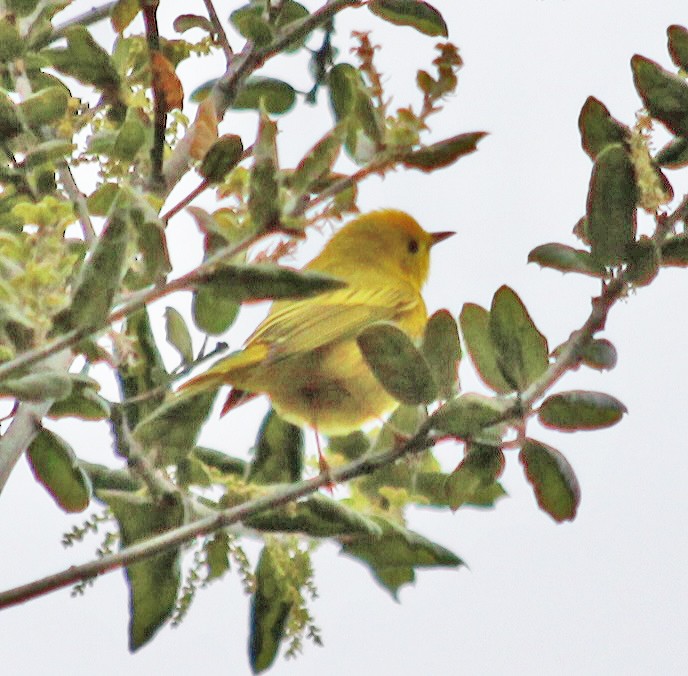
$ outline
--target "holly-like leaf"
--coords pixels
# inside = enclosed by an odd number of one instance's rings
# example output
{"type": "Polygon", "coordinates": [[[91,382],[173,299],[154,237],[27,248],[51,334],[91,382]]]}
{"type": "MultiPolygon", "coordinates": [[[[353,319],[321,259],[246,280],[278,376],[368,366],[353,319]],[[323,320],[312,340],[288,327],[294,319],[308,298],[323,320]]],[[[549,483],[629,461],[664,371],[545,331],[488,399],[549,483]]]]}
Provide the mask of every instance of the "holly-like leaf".
{"type": "Polygon", "coordinates": [[[613,369],[617,362],[617,353],[616,349],[612,343],[605,339],[593,339],[584,346],[581,351],[581,358],[584,364],[592,368],[599,370],[608,370],[613,369]]]}
{"type": "Polygon", "coordinates": [[[448,31],[447,26],[440,12],[428,3],[421,0],[370,0],[367,5],[368,9],[374,14],[392,24],[411,27],[426,35],[448,37],[448,31]]]}
{"type": "Polygon", "coordinates": [[[642,236],[628,248],[626,257],[628,264],[626,272],[628,281],[637,287],[649,284],[658,274],[660,262],[660,252],[653,240],[646,236],[642,236]]]}
{"type": "Polygon", "coordinates": [[[688,138],[679,137],[673,138],[658,152],[654,158],[657,164],[668,169],[678,169],[688,165],[688,138]]]}
{"type": "Polygon", "coordinates": [[[463,306],[459,319],[463,338],[469,355],[478,373],[485,384],[497,393],[505,394],[513,391],[513,387],[506,381],[499,368],[497,361],[497,352],[490,334],[490,318],[489,311],[477,304],[467,303],[463,306]]]}
{"type": "Polygon", "coordinates": [[[538,418],[543,425],[563,431],[589,430],[609,427],[617,423],[627,411],[626,407],[617,399],[605,393],[586,391],[574,390],[556,394],[549,397],[543,402],[538,410],[538,418]]]}
{"type": "Polygon", "coordinates": [[[688,70],[688,31],[685,27],[678,25],[672,25],[667,28],[668,42],[668,50],[675,65],[685,71],[688,70]]]}
{"type": "Polygon", "coordinates": [[[268,532],[297,532],[313,537],[328,537],[366,535],[378,537],[382,534],[382,530],[376,521],[332,498],[316,494],[293,505],[276,509],[263,511],[248,518],[244,522],[247,527],[268,532]]]}
{"type": "Polygon", "coordinates": [[[273,78],[258,76],[254,76],[247,79],[232,103],[231,107],[236,110],[245,110],[249,109],[256,110],[262,109],[268,113],[277,115],[285,113],[292,109],[296,101],[296,90],[286,82],[273,78]]]}
{"type": "Polygon", "coordinates": [[[0,382],[0,396],[9,396],[20,400],[28,401],[61,400],[70,395],[72,390],[72,382],[68,374],[48,371],[38,371],[21,377],[8,379],[0,382]]]}
{"type": "Polygon", "coordinates": [[[594,160],[601,151],[608,145],[627,142],[630,138],[631,133],[629,128],[611,116],[610,112],[602,102],[591,96],[586,101],[580,113],[578,123],[581,135],[582,146],[586,153],[594,160]]]}
{"type": "Polygon", "coordinates": [[[342,552],[359,559],[368,565],[377,581],[396,598],[400,586],[415,581],[415,569],[422,567],[457,567],[463,565],[463,561],[450,551],[418,534],[382,517],[373,517],[382,530],[382,536],[366,535],[348,538],[342,545],[342,552]]]}
{"type": "Polygon", "coordinates": [[[475,151],[478,143],[486,134],[486,132],[472,132],[455,136],[408,153],[402,159],[402,164],[409,168],[414,168],[426,172],[451,165],[458,159],[475,151]]]}
{"type": "Polygon", "coordinates": [[[277,128],[276,124],[268,118],[266,114],[261,113],[257,140],[254,147],[254,166],[250,176],[248,205],[251,218],[256,227],[260,231],[270,230],[279,224],[280,214],[278,199],[279,186],[277,176],[278,167],[276,142],[277,128]]]}
{"type": "Polygon", "coordinates": [[[91,496],[91,483],[88,476],[82,469],[71,447],[66,441],[52,432],[43,428],[37,433],[27,450],[27,457],[33,473],[36,478],[46,489],[57,504],[66,512],[81,512],[88,507],[91,496]]]}
{"type": "Polygon", "coordinates": [[[167,341],[175,348],[182,358],[182,363],[188,364],[192,362],[194,357],[193,352],[193,348],[191,336],[182,315],[174,308],[168,306],[165,309],[165,328],[167,341]]]}
{"type": "MultiPolygon", "coordinates": [[[[129,647],[133,652],[146,644],[174,612],[180,581],[179,547],[166,550],[154,556],[129,565],[126,569],[130,600],[129,647]]],[[[169,495],[158,503],[148,497],[121,491],[103,490],[98,492],[98,497],[108,505],[118,523],[123,548],[184,524],[184,507],[178,496],[169,495]]]]}
{"type": "Polygon", "coordinates": [[[590,242],[593,256],[601,265],[617,265],[623,262],[628,247],[634,240],[637,228],[636,217],[637,189],[633,164],[627,150],[620,144],[606,146],[597,157],[590,181],[587,203],[587,221],[586,234],[590,242]]]}
{"type": "Polygon", "coordinates": [[[668,239],[662,244],[661,251],[661,262],[663,266],[684,267],[688,267],[688,236],[684,235],[678,235],[668,239]]]}
{"type": "Polygon", "coordinates": [[[203,159],[198,169],[199,173],[210,183],[217,183],[222,181],[228,172],[236,166],[241,159],[244,150],[242,140],[238,135],[231,134],[227,134],[220,137],[209,149],[203,159]]]}
{"type": "Polygon", "coordinates": [[[447,310],[439,310],[430,317],[425,328],[422,346],[422,352],[428,364],[439,391],[438,396],[442,399],[450,399],[458,385],[458,370],[461,357],[461,349],[456,321],[447,310]]]}
{"type": "Polygon", "coordinates": [[[580,502],[580,488],[574,472],[567,460],[559,451],[547,445],[532,439],[527,439],[519,454],[519,460],[524,467],[527,479],[533,487],[539,506],[557,522],[574,519],[580,502]]]}
{"type": "Polygon", "coordinates": [[[67,110],[69,99],[69,95],[66,89],[60,86],[49,87],[27,97],[19,104],[19,108],[24,119],[30,126],[36,128],[53,123],[62,118],[65,114],[67,110]]]}
{"type": "Polygon", "coordinates": [[[479,443],[472,443],[467,446],[465,457],[453,473],[448,476],[445,481],[445,490],[447,501],[452,510],[456,510],[465,503],[473,503],[488,490],[495,486],[497,478],[502,474],[505,464],[505,459],[501,448],[479,443]]]}
{"type": "Polygon", "coordinates": [[[515,389],[522,391],[545,371],[549,364],[549,351],[546,339],[537,329],[523,303],[516,293],[507,286],[502,286],[494,295],[489,318],[490,337],[496,349],[498,367],[504,378],[515,389]]]}
{"type": "Polygon", "coordinates": [[[270,410],[264,419],[259,430],[254,451],[254,457],[250,465],[247,480],[261,484],[296,482],[301,478],[303,468],[304,446],[303,431],[298,427],[282,419],[274,410],[270,410]]]}
{"type": "Polygon", "coordinates": [[[403,404],[414,405],[434,401],[437,396],[437,386],[434,381],[430,368],[422,354],[414,345],[410,338],[398,327],[389,323],[377,323],[363,330],[357,337],[357,342],[365,361],[387,392],[403,404]]]}
{"type": "Polygon", "coordinates": [[[327,275],[313,271],[298,271],[269,264],[243,265],[225,265],[204,277],[203,284],[210,282],[222,283],[226,295],[237,303],[290,298],[304,298],[345,287],[346,283],[327,275]]]}
{"type": "Polygon", "coordinates": [[[252,598],[250,617],[249,656],[252,670],[255,674],[265,670],[273,663],[285,632],[287,619],[294,602],[289,593],[289,589],[280,570],[274,554],[268,545],[262,550],[255,576],[255,591],[252,598]]]}
{"type": "Polygon", "coordinates": [[[198,435],[210,412],[218,390],[213,390],[190,395],[178,395],[166,402],[139,423],[134,430],[134,436],[144,447],[157,450],[157,466],[175,464],[185,457],[194,449],[198,435]]]}
{"type": "Polygon", "coordinates": [[[129,224],[122,209],[113,208],[109,220],[97,241],[90,257],[83,265],[73,295],[72,303],[65,313],[56,318],[56,326],[65,330],[84,327],[99,328],[105,323],[123,275],[126,258],[127,244],[129,240],[129,224]]]}
{"type": "Polygon", "coordinates": [[[64,31],[64,36],[67,41],[67,47],[42,50],[41,54],[47,57],[53,66],[61,72],[75,78],[84,84],[91,85],[107,94],[116,95],[120,84],[120,78],[109,54],[94,39],[86,28],[81,25],[73,25],[64,31]]]}
{"type": "Polygon", "coordinates": [[[473,393],[466,393],[440,407],[431,417],[432,428],[440,433],[449,435],[465,440],[473,438],[484,430],[503,420],[508,406],[500,400],[473,393]]]}
{"type": "Polygon", "coordinates": [[[548,243],[536,247],[528,254],[528,262],[534,262],[541,266],[558,270],[564,273],[573,272],[603,278],[607,276],[607,271],[589,252],[558,243],[548,243]]]}
{"type": "Polygon", "coordinates": [[[658,63],[636,54],[631,61],[635,86],[649,113],[664,124],[673,133],[680,136],[688,136],[688,84],[681,78],[665,70],[658,63]]]}

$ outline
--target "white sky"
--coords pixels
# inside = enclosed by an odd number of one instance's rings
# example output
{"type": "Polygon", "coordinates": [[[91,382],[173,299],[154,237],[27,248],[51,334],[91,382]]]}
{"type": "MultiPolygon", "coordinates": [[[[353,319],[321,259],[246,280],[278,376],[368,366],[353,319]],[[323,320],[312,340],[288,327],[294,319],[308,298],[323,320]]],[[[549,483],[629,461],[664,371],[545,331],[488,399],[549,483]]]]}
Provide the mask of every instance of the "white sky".
{"type": "MultiPolygon", "coordinates": [[[[685,559],[688,457],[685,446],[685,392],[688,370],[684,347],[688,313],[680,299],[687,288],[686,272],[670,270],[613,310],[605,334],[620,351],[617,369],[605,374],[582,370],[565,378],[560,389],[589,388],[619,396],[630,411],[620,424],[606,431],[563,434],[532,429],[534,436],[562,450],[577,471],[583,499],[575,522],[559,526],[538,509],[514,453],[509,454],[503,483],[509,494],[494,510],[461,509],[455,514],[426,509],[409,514],[410,526],[462,556],[471,569],[421,571],[396,604],[360,563],[338,555],[336,546],[323,546],[314,558],[320,599],[312,606],[326,645],[321,649],[308,644],[301,658],[287,663],[280,657],[271,674],[622,674],[683,674],[688,660],[685,559]]],[[[551,240],[576,245],[570,230],[584,211],[591,163],[580,147],[576,118],[588,94],[600,98],[618,119],[631,125],[640,103],[634,91],[629,60],[637,52],[670,68],[665,29],[672,23],[688,24],[685,2],[672,1],[593,0],[436,1],[465,60],[458,93],[434,123],[434,139],[476,129],[489,131],[478,152],[439,174],[400,172],[384,180],[370,179],[361,190],[363,209],[392,206],[410,211],[428,230],[455,229],[459,234],[437,249],[426,297],[430,310],[446,306],[456,315],[465,301],[488,305],[495,290],[504,282],[516,289],[554,348],[585,320],[597,282],[525,265],[530,248],[551,240]]],[[[127,595],[121,571],[99,579],[83,598],[74,600],[64,590],[0,613],[0,650],[4,673],[148,673],[187,674],[196,669],[233,674],[247,674],[248,603],[234,574],[200,593],[186,621],[176,630],[165,628],[135,656],[127,652],[127,595]]],[[[63,516],[33,479],[22,460],[0,500],[0,587],[4,589],[91,558],[91,544],[63,552],[60,535],[81,519],[63,516]]],[[[392,29],[362,10],[347,12],[338,26],[342,39],[352,29],[373,29],[373,40],[386,46],[377,59],[399,106],[412,102],[413,73],[433,59],[433,40],[403,28],[392,29]]],[[[293,162],[323,127],[322,111],[307,110],[281,133],[283,163],[293,162]]],[[[243,417],[208,428],[202,441],[234,453],[249,446],[256,428],[243,417]]],[[[65,432],[81,456],[107,462],[110,442],[101,425],[79,426],[65,432]]],[[[182,76],[199,83],[221,72],[221,61],[188,64],[182,76]]],[[[185,268],[196,264],[185,241],[171,247],[175,261],[185,268]]],[[[254,311],[228,338],[239,345],[257,316],[254,311]]],[[[250,114],[232,116],[224,130],[251,129],[250,114]]],[[[448,445],[440,453],[448,465],[458,462],[461,447],[448,445]]],[[[306,82],[289,61],[279,72],[293,83],[306,82]]],[[[171,238],[179,237],[192,226],[181,217],[171,228],[171,238]]],[[[686,190],[682,171],[669,174],[678,195],[686,190]]],[[[466,389],[479,387],[466,365],[462,374],[466,389]]],[[[216,2],[221,18],[241,3],[216,2]]],[[[202,13],[201,2],[188,2],[183,11],[202,13]]]]}

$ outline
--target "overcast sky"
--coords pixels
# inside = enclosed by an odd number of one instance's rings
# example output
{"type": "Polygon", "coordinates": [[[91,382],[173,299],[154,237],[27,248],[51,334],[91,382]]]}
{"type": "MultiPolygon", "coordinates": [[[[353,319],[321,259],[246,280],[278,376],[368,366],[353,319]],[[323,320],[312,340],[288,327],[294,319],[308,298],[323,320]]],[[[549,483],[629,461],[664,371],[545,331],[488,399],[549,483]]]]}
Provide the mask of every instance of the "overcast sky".
{"type": "MultiPolygon", "coordinates": [[[[670,270],[613,309],[605,334],[620,351],[617,369],[603,374],[582,370],[566,377],[560,389],[588,388],[608,392],[624,401],[630,414],[608,431],[562,434],[533,428],[532,435],[560,449],[574,466],[583,492],[577,520],[560,526],[538,509],[514,452],[509,454],[503,484],[510,495],[491,510],[464,508],[454,514],[422,508],[409,513],[409,525],[460,555],[470,568],[422,571],[396,604],[358,562],[339,555],[337,546],[324,545],[314,557],[320,598],[312,607],[326,647],[307,646],[297,661],[277,661],[273,674],[683,674],[688,660],[688,583],[683,568],[688,551],[687,514],[686,384],[688,377],[686,350],[688,272],[670,270]]],[[[456,316],[465,301],[488,305],[495,290],[504,282],[518,291],[552,348],[582,324],[599,285],[592,279],[564,275],[525,264],[530,248],[552,240],[576,245],[570,230],[584,212],[591,162],[581,149],[576,119],[587,96],[598,96],[621,121],[631,125],[641,104],[634,91],[629,62],[635,52],[671,67],[666,48],[666,27],[673,23],[688,24],[687,4],[676,1],[589,0],[435,0],[465,61],[457,95],[433,124],[434,139],[480,129],[490,133],[477,152],[436,175],[407,172],[369,181],[360,189],[363,209],[391,206],[409,211],[429,230],[456,230],[458,235],[437,248],[426,298],[430,311],[446,306],[456,316]]],[[[176,630],[165,628],[135,656],[127,652],[127,595],[121,571],[104,576],[79,600],[64,590],[0,613],[0,651],[4,673],[152,673],[185,674],[201,668],[214,673],[247,674],[248,603],[234,574],[200,593],[186,621],[176,630]]],[[[60,535],[81,519],[63,516],[32,478],[23,460],[0,498],[0,588],[4,589],[91,558],[93,542],[66,553],[60,546],[60,535]]],[[[398,106],[414,102],[413,74],[432,60],[434,40],[406,28],[391,28],[363,10],[345,12],[338,26],[341,40],[353,29],[372,30],[372,41],[385,45],[377,60],[398,106]]],[[[281,127],[282,159],[288,166],[325,125],[322,109],[305,111],[281,127]]],[[[102,425],[60,427],[83,458],[108,462],[110,441],[102,425]]],[[[209,426],[202,441],[233,453],[245,451],[255,435],[255,423],[232,427],[230,449],[226,422],[209,426]]],[[[196,265],[201,250],[176,238],[193,226],[182,216],[171,225],[172,254],[181,268],[196,265]]],[[[221,74],[222,60],[189,62],[181,73],[185,83],[221,74]]],[[[248,313],[228,338],[239,346],[261,309],[248,313]]],[[[449,443],[438,452],[448,467],[459,462],[461,448],[449,443]]],[[[307,80],[288,63],[274,72],[305,88],[307,80]]],[[[252,129],[250,114],[233,115],[224,131],[252,129]]],[[[466,389],[480,389],[467,363],[461,372],[466,389]]],[[[669,174],[678,195],[687,191],[682,171],[669,174]]],[[[241,3],[216,2],[221,18],[241,3]]],[[[183,10],[202,12],[202,2],[187,2],[183,10]]],[[[323,240],[315,240],[303,253],[315,252],[323,240]]],[[[251,411],[257,417],[266,405],[257,402],[251,411]]],[[[162,318],[163,304],[152,313],[162,318]]]]}

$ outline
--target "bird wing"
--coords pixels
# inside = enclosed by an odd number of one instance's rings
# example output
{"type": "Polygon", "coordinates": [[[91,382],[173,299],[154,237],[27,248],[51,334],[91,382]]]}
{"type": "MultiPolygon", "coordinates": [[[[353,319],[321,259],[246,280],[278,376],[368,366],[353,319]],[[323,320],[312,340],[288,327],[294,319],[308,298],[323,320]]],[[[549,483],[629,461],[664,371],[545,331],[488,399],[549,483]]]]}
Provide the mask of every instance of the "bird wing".
{"type": "Polygon", "coordinates": [[[371,288],[349,287],[319,295],[310,299],[275,303],[269,315],[247,342],[247,348],[261,344],[269,347],[270,358],[279,358],[282,352],[294,353],[310,351],[334,342],[354,338],[365,326],[378,321],[397,321],[406,314],[416,312],[423,302],[419,294],[409,287],[398,284],[394,287],[388,285],[371,288]]]}

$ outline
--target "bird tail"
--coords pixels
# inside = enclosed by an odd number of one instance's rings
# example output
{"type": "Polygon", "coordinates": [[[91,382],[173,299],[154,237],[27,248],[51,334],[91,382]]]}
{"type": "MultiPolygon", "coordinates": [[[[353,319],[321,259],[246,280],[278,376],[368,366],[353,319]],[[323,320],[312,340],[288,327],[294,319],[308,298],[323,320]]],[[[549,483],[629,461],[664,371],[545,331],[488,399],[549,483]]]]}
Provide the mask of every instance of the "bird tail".
{"type": "Polygon", "coordinates": [[[212,367],[182,384],[178,390],[188,394],[193,394],[219,387],[224,384],[230,384],[242,387],[246,375],[239,373],[260,363],[265,357],[266,350],[260,345],[256,345],[229,355],[215,363],[212,367]]]}

